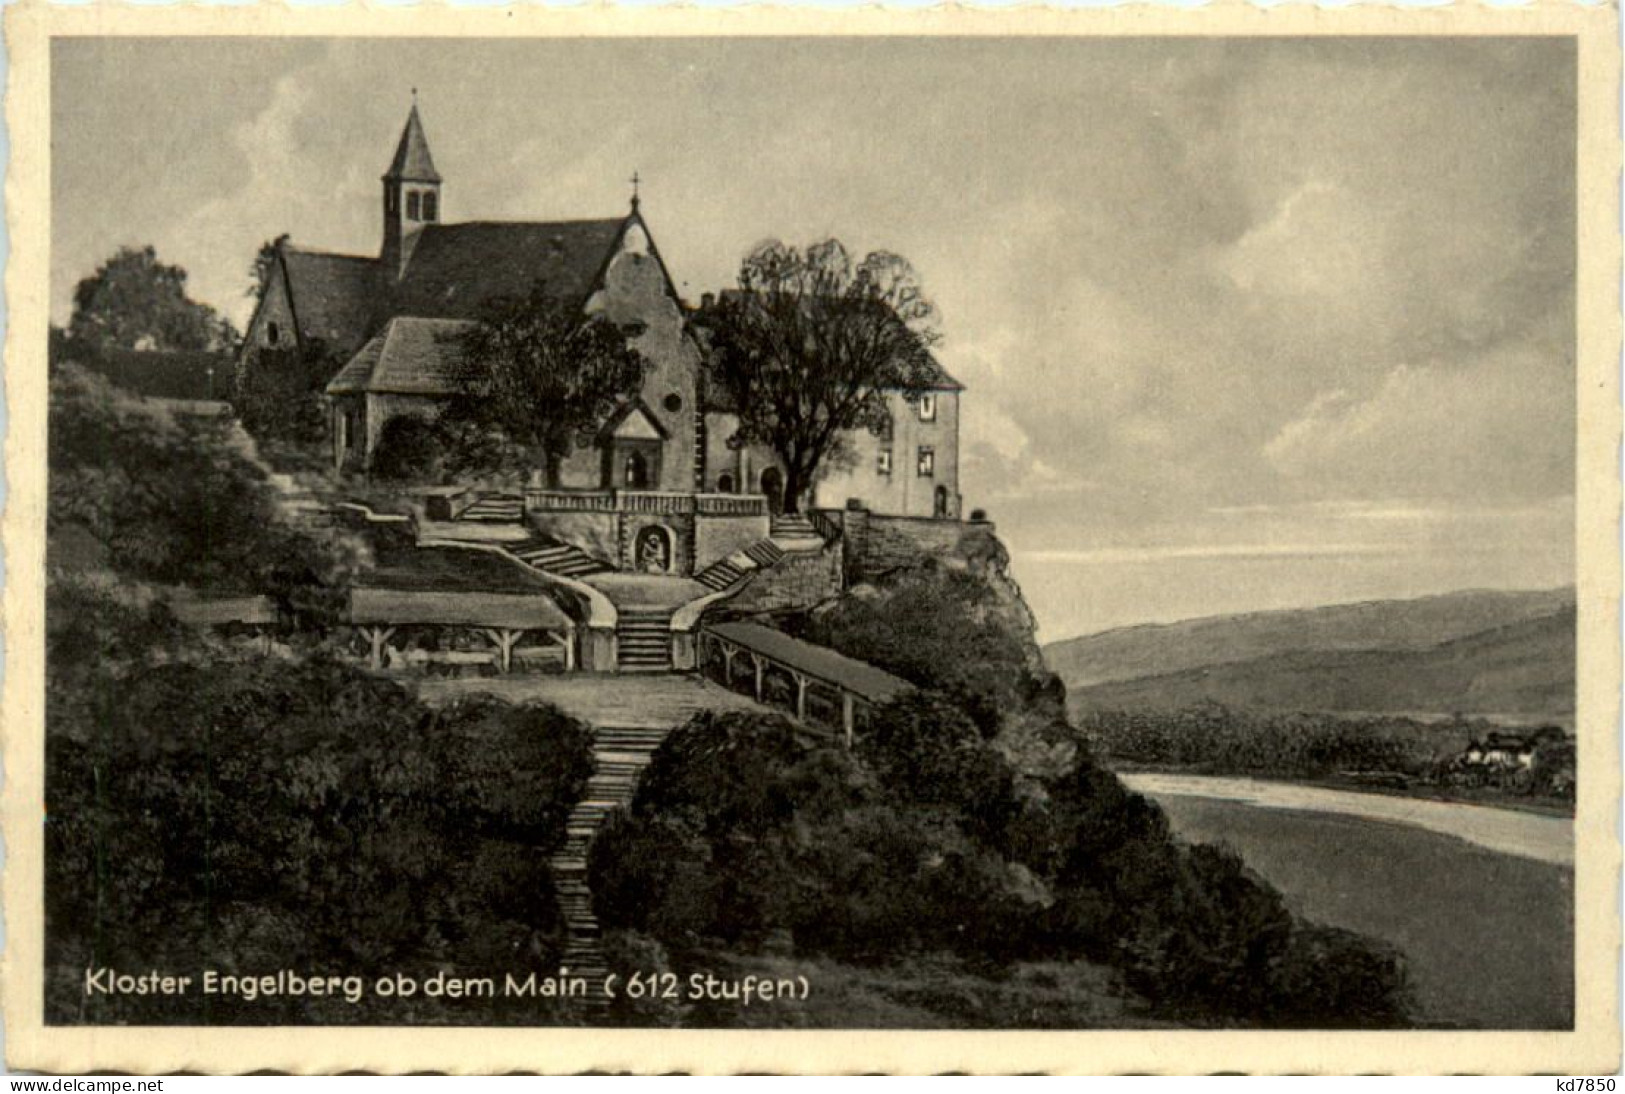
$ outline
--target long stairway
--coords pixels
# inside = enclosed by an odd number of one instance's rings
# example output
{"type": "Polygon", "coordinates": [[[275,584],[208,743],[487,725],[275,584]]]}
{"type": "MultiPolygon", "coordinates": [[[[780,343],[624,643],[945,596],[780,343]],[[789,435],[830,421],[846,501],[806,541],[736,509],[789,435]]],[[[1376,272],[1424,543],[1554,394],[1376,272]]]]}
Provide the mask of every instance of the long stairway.
{"type": "Polygon", "coordinates": [[[597,727],[593,735],[595,769],[582,796],[567,819],[567,840],[550,861],[568,934],[562,965],[574,976],[585,977],[592,987],[582,1011],[595,1014],[607,1008],[610,1000],[602,993],[602,984],[609,971],[601,943],[601,930],[594,914],[586,870],[588,848],[608,814],[616,808],[630,805],[637,781],[663,739],[672,731],[668,728],[597,727]]]}
{"type": "Polygon", "coordinates": [[[571,578],[610,571],[610,567],[570,544],[542,536],[535,536],[524,541],[503,545],[507,551],[533,567],[558,575],[571,578]]]}
{"type": "Polygon", "coordinates": [[[618,609],[617,634],[617,658],[620,672],[669,672],[673,669],[670,626],[674,608],[642,608],[623,606],[618,609]]]}
{"type": "Polygon", "coordinates": [[[714,563],[695,576],[695,580],[715,591],[721,591],[749,573],[772,566],[786,553],[772,538],[765,538],[736,553],[714,563]]]}

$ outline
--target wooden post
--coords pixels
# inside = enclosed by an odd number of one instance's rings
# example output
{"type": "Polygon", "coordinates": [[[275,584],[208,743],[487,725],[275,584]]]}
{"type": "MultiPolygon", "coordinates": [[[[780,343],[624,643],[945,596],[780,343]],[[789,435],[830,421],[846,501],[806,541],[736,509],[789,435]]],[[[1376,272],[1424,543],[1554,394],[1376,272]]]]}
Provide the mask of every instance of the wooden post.
{"type": "Polygon", "coordinates": [[[370,646],[369,665],[375,670],[381,669],[383,665],[383,652],[388,640],[396,631],[396,627],[385,627],[371,626],[361,628],[362,633],[367,637],[370,646]]]}
{"type": "Polygon", "coordinates": [[[486,628],[483,633],[496,645],[499,655],[499,665],[501,673],[506,674],[511,671],[512,657],[512,651],[524,631],[506,628],[486,628]]]}
{"type": "Polygon", "coordinates": [[[795,715],[798,720],[805,721],[805,710],[808,679],[800,674],[792,672],[792,676],[796,686],[795,715]]]}
{"type": "Polygon", "coordinates": [[[842,687],[841,694],[842,720],[846,746],[849,751],[852,747],[854,740],[855,714],[853,694],[842,687]]]}
{"type": "Polygon", "coordinates": [[[754,694],[757,702],[761,702],[763,698],[763,661],[753,650],[749,652],[754,671],[754,694]]]}
{"type": "Polygon", "coordinates": [[[574,671],[576,666],[575,649],[575,640],[574,625],[569,625],[564,632],[554,634],[554,639],[561,644],[564,654],[564,666],[566,671],[574,671]]]}

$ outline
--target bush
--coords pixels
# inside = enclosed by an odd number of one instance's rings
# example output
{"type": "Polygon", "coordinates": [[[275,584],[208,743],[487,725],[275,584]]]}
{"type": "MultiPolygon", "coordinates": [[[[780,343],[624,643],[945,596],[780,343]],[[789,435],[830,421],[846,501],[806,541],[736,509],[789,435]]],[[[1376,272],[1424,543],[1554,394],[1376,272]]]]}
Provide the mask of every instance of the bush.
{"type": "Polygon", "coordinates": [[[1024,957],[1070,955],[1112,964],[1167,1017],[1201,1021],[1275,1022],[1294,1007],[1325,1025],[1404,1024],[1403,963],[1390,952],[1347,933],[1334,936],[1293,919],[1279,894],[1226,849],[1176,842],[1161,809],[1082,754],[1066,777],[1042,785],[1022,784],[964,714],[938,695],[915,692],[877,709],[854,754],[804,744],[781,717],[749,714],[699,715],[659,749],[629,813],[615,817],[591,847],[589,868],[596,907],[604,925],[641,932],[673,950],[719,945],[759,950],[786,934],[797,953],[882,964],[909,955],[948,952],[992,970],[1024,957]],[[1316,978],[1348,977],[1348,988],[1327,992],[1316,978]]]}
{"type": "Polygon", "coordinates": [[[1028,709],[1047,692],[1049,673],[1043,672],[1024,607],[1008,601],[983,573],[927,563],[896,573],[861,596],[849,595],[811,617],[805,624],[805,638],[882,668],[924,688],[937,691],[967,712],[986,738],[996,735],[1006,717],[1028,709]]]}
{"type": "Polygon", "coordinates": [[[978,729],[958,707],[938,695],[915,690],[899,696],[873,712],[868,732],[857,741],[857,752],[896,801],[945,811],[966,831],[986,841],[998,840],[1015,809],[1014,774],[1006,760],[985,743],[978,729]]]}
{"type": "Polygon", "coordinates": [[[1405,1024],[1409,987],[1404,959],[1397,950],[1346,930],[1315,925],[1301,925],[1293,934],[1281,965],[1272,979],[1273,994],[1269,1019],[1273,1025],[1302,1028],[1391,1028],[1405,1024]]]}
{"type": "Polygon", "coordinates": [[[284,519],[265,469],[243,452],[227,421],[175,414],[118,392],[102,379],[65,365],[51,381],[48,531],[54,537],[73,529],[97,541],[109,566],[126,578],[166,584],[185,584],[212,591],[266,594],[300,624],[319,626],[333,620],[343,600],[343,584],[359,565],[360,547],[346,540],[315,537],[284,519]]]}
{"type": "MultiPolygon", "coordinates": [[[[756,947],[787,932],[799,950],[863,961],[886,960],[904,951],[943,948],[978,953],[1021,935],[1006,914],[1026,900],[1002,859],[983,843],[966,801],[940,799],[932,809],[917,808],[906,785],[893,785],[841,749],[804,745],[789,722],[776,715],[702,713],[667,739],[655,756],[629,814],[613,818],[591,847],[589,872],[598,914],[605,925],[645,931],[670,946],[694,946],[707,939],[756,947]]],[[[897,775],[911,731],[905,726],[874,750],[897,775]]],[[[938,701],[937,710],[958,718],[960,736],[997,761],[964,717],[938,701]]],[[[977,764],[949,765],[974,774],[977,764]]]]}
{"type": "Polygon", "coordinates": [[[233,386],[231,401],[235,416],[256,439],[267,442],[283,442],[305,447],[322,447],[327,438],[327,417],[324,400],[326,384],[341,370],[346,361],[317,340],[302,348],[252,348],[245,354],[233,386]]]}
{"type": "Polygon", "coordinates": [[[592,761],[586,731],[551,708],[514,708],[483,700],[432,713],[398,686],[335,663],[267,660],[213,665],[173,662],[83,681],[90,695],[72,703],[54,686],[47,712],[46,896],[48,961],[54,970],[47,1014],[51,1021],[225,1022],[535,1021],[535,1001],[516,1007],[368,999],[362,1003],[269,996],[255,1003],[198,997],[84,997],[71,974],[92,965],[261,974],[283,968],[372,977],[395,969],[414,976],[440,969],[461,975],[552,974],[565,939],[545,855],[562,837],[563,819],[579,795],[592,761]],[[517,785],[513,763],[527,767],[517,785]]]}
{"type": "Polygon", "coordinates": [[[425,482],[439,479],[444,452],[440,429],[433,420],[407,415],[389,418],[381,428],[371,458],[370,471],[379,479],[406,482],[425,482]]]}

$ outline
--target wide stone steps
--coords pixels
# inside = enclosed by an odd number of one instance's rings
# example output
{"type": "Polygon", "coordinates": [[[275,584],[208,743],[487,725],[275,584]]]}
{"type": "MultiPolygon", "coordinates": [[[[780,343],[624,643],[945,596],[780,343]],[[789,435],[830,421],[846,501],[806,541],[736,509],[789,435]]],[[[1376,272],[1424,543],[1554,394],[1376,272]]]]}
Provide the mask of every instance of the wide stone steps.
{"type": "Polygon", "coordinates": [[[609,567],[574,546],[549,539],[538,538],[507,546],[509,553],[538,569],[565,577],[574,577],[607,572],[609,567]]]}
{"type": "Polygon", "coordinates": [[[671,613],[670,609],[639,609],[622,607],[619,612],[617,627],[617,660],[620,671],[641,672],[669,672],[672,668],[670,627],[671,613]]]}
{"type": "Polygon", "coordinates": [[[696,576],[695,580],[715,591],[721,591],[743,577],[746,571],[734,565],[726,558],[715,563],[696,576]]]}
{"type": "Polygon", "coordinates": [[[714,563],[695,576],[695,580],[716,591],[724,590],[753,571],[769,568],[778,562],[786,552],[785,548],[771,538],[766,537],[727,557],[714,563]]]}
{"type": "Polygon", "coordinates": [[[770,538],[761,540],[744,549],[744,555],[752,561],[759,569],[769,567],[777,563],[785,553],[782,547],[770,538]]]}
{"type": "Polygon", "coordinates": [[[775,514],[770,517],[770,535],[776,539],[786,539],[821,538],[809,519],[803,514],[775,514]]]}
{"type": "Polygon", "coordinates": [[[517,523],[523,519],[523,497],[515,495],[485,495],[476,500],[457,515],[457,520],[485,523],[517,523]]]}
{"type": "MultiPolygon", "coordinates": [[[[550,859],[560,911],[565,926],[566,944],[561,966],[569,977],[584,977],[591,987],[587,997],[575,1001],[579,1015],[594,1015],[606,1010],[611,1002],[601,989],[610,970],[601,945],[601,928],[593,912],[591,889],[587,881],[587,851],[607,816],[615,809],[630,806],[639,777],[670,730],[622,727],[595,727],[593,737],[595,768],[566,822],[566,841],[550,859]]],[[[658,613],[644,613],[652,620],[658,613]]]]}

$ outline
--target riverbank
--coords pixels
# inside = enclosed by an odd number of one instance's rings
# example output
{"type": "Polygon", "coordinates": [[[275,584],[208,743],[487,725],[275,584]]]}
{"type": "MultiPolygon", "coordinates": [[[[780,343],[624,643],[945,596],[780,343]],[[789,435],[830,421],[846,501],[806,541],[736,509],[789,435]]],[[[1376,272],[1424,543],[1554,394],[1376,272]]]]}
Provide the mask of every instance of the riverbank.
{"type": "Polygon", "coordinates": [[[1432,784],[1412,783],[1402,787],[1361,782],[1345,776],[1297,777],[1278,775],[1216,771],[1206,765],[1157,764],[1114,760],[1108,756],[1106,761],[1119,775],[1171,775],[1201,778],[1232,778],[1297,786],[1315,787],[1364,794],[1477,806],[1573,820],[1575,813],[1574,803],[1511,793],[1495,788],[1446,787],[1432,784]]]}
{"type": "Polygon", "coordinates": [[[1573,821],[1569,818],[1470,803],[1438,801],[1395,794],[1375,793],[1245,777],[1214,776],[1148,772],[1119,774],[1126,786],[1160,801],[1170,798],[1194,797],[1235,802],[1263,809],[1339,815],[1424,829],[1440,835],[1450,836],[1498,853],[1571,868],[1574,862],[1573,821]]]}
{"type": "MultiPolygon", "coordinates": [[[[1421,1026],[1440,1029],[1569,1029],[1574,1021],[1574,869],[1537,858],[1488,849],[1459,831],[1446,835],[1414,823],[1417,818],[1387,816],[1380,818],[1283,807],[1282,802],[1177,794],[1141,781],[1135,786],[1159,802],[1177,835],[1188,840],[1229,845],[1283,894],[1292,910],[1311,920],[1386,940],[1406,954],[1415,1016],[1421,1026]]],[[[1544,820],[1530,815],[1471,806],[1453,806],[1477,819],[1481,813],[1531,824],[1544,820]]],[[[1351,794],[1374,800],[1384,812],[1405,806],[1403,799],[1351,794]]]]}

